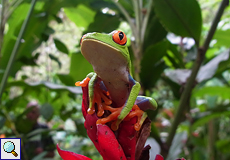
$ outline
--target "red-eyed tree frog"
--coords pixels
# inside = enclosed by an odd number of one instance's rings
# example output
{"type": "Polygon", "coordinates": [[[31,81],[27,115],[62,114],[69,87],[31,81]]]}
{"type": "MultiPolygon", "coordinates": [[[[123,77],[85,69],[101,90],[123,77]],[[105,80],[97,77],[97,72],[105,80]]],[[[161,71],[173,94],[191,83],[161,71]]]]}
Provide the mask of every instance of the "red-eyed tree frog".
{"type": "MultiPolygon", "coordinates": [[[[126,35],[121,31],[114,31],[108,34],[98,33],[95,32],[86,34],[82,37],[80,44],[81,46],[81,53],[89,63],[93,66],[94,72],[87,75],[88,80],[89,96],[89,106],[88,113],[92,115],[95,111],[94,107],[95,103],[97,103],[97,107],[104,106],[112,106],[113,109],[107,109],[104,107],[105,110],[110,110],[112,119],[98,122],[99,123],[106,123],[111,120],[116,120],[112,127],[115,131],[123,120],[124,120],[131,110],[135,110],[135,104],[143,110],[150,109],[156,110],[157,105],[156,101],[150,97],[138,96],[140,89],[140,83],[136,81],[132,78],[131,71],[131,62],[129,53],[128,49],[126,45],[127,39],[126,35]],[[107,97],[108,95],[113,102],[109,102],[105,105],[98,103],[96,101],[95,98],[97,94],[95,90],[95,86],[96,84],[101,86],[101,88],[107,88],[104,90],[108,91],[107,97]],[[115,108],[119,108],[119,110],[113,113],[115,108]]],[[[142,123],[147,116],[146,112],[140,112],[136,112],[141,114],[140,123],[142,123]]],[[[83,82],[77,82],[76,86],[81,86],[83,82]]],[[[105,102],[105,96],[107,95],[100,94],[104,99],[105,102]]],[[[103,112],[98,115],[102,116],[104,112],[103,112]]]]}

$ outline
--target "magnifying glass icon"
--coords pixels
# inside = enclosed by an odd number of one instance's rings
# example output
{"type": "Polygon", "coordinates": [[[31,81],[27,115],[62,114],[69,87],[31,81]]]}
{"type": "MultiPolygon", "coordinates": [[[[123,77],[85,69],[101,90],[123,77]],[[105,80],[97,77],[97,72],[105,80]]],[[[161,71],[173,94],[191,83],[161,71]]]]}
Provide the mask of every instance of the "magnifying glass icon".
{"type": "Polygon", "coordinates": [[[3,147],[4,151],[8,153],[12,153],[16,158],[18,155],[14,150],[15,150],[15,146],[13,142],[9,141],[8,141],[4,143],[3,147]]]}

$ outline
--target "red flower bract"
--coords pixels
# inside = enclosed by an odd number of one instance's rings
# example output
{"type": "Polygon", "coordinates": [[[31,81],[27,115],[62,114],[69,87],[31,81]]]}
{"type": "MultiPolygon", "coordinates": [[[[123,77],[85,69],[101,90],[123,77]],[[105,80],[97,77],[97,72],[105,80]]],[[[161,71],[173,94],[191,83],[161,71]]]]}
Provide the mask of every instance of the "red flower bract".
{"type": "Polygon", "coordinates": [[[62,159],[67,160],[93,160],[85,156],[78,154],[68,151],[61,150],[58,145],[57,143],[57,150],[59,154],[62,158],[62,159]]]}
{"type": "MultiPolygon", "coordinates": [[[[82,87],[83,95],[82,108],[82,112],[85,119],[84,125],[87,131],[88,136],[92,141],[104,160],[135,160],[141,159],[141,155],[139,154],[135,155],[136,153],[136,144],[138,139],[143,142],[139,143],[143,146],[148,136],[140,137],[141,130],[137,132],[134,128],[134,124],[137,123],[137,116],[127,120],[122,121],[117,131],[111,130],[111,124],[105,125],[100,124],[96,124],[97,120],[101,118],[97,116],[96,112],[92,114],[88,114],[87,111],[89,106],[88,89],[88,84],[84,87],[82,87]]],[[[57,149],[61,157],[65,160],[90,160],[90,158],[72,152],[61,150],[57,144],[57,149]]],[[[155,160],[162,160],[158,155],[155,160]]],[[[138,149],[142,150],[144,148],[139,146],[138,149]]],[[[148,156],[142,156],[143,157],[150,157],[148,156]]],[[[146,151],[145,154],[149,154],[146,151]]],[[[144,132],[147,130],[143,130],[144,132]]]]}

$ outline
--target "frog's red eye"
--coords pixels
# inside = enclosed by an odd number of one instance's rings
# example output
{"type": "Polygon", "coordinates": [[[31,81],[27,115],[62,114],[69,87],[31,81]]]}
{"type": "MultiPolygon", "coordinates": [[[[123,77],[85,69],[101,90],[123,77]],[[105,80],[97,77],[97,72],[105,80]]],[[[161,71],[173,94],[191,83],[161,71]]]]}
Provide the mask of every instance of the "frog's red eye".
{"type": "Polygon", "coordinates": [[[126,36],[123,32],[119,31],[116,31],[114,32],[112,38],[113,36],[113,41],[120,45],[125,45],[127,41],[127,37],[126,36]]]}

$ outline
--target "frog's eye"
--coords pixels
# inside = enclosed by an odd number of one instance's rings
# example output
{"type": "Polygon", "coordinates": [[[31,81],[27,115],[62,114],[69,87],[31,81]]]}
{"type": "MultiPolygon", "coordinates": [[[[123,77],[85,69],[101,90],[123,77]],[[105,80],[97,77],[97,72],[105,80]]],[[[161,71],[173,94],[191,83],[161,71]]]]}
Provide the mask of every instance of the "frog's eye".
{"type": "Polygon", "coordinates": [[[120,45],[125,45],[127,41],[127,37],[126,36],[123,32],[119,31],[116,31],[114,32],[112,38],[113,36],[113,41],[120,45]]]}

